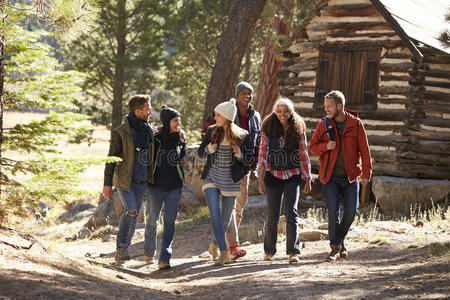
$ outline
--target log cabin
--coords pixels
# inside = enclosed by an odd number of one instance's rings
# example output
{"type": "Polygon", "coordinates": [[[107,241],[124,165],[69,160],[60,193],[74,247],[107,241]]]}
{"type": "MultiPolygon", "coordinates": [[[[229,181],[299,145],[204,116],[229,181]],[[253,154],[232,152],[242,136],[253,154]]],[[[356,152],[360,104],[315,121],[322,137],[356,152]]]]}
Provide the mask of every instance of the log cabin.
{"type": "MultiPolygon", "coordinates": [[[[345,94],[348,108],[357,111],[366,128],[374,167],[374,176],[381,175],[407,178],[450,179],[450,47],[445,47],[438,39],[439,34],[450,27],[444,16],[450,12],[450,0],[329,0],[320,2],[281,49],[280,53],[285,61],[279,76],[280,94],[289,98],[294,102],[297,111],[304,117],[307,124],[309,138],[323,114],[323,98],[326,93],[334,89],[340,90],[345,94]]],[[[313,171],[318,172],[318,158],[311,156],[313,171]]]]}

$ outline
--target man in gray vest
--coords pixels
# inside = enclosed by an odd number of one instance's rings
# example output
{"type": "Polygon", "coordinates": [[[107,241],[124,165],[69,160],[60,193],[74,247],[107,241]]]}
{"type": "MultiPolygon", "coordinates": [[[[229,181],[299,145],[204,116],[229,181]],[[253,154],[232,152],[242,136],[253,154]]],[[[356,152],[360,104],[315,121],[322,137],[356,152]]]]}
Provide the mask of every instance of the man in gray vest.
{"type": "Polygon", "coordinates": [[[118,189],[124,208],[123,213],[119,222],[119,230],[117,236],[116,243],[117,247],[115,261],[123,261],[131,259],[127,249],[130,245],[135,229],[137,216],[145,197],[148,193],[148,183],[153,183],[154,179],[153,177],[154,155],[153,132],[148,120],[151,113],[151,106],[150,102],[151,98],[149,95],[136,95],[131,97],[128,104],[130,112],[128,113],[119,127],[113,130],[111,140],[108,156],[116,156],[122,159],[120,162],[105,164],[103,194],[106,199],[110,199],[113,185],[118,189]]]}

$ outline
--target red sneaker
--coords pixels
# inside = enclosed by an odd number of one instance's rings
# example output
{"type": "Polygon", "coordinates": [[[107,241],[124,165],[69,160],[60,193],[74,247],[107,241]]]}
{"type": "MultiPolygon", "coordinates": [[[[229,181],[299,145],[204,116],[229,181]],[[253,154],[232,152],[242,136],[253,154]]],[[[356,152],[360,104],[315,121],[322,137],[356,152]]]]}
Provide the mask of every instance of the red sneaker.
{"type": "Polygon", "coordinates": [[[246,255],[246,250],[239,248],[239,246],[233,246],[235,247],[230,247],[229,251],[231,260],[235,260],[246,255]]]}

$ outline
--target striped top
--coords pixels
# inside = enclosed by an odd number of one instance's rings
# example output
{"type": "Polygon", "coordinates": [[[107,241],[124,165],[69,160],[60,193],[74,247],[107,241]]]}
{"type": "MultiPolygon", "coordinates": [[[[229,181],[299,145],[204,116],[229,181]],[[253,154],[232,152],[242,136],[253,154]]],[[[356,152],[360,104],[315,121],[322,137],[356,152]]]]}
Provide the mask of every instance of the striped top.
{"type": "Polygon", "coordinates": [[[240,182],[233,183],[232,180],[231,166],[233,161],[233,150],[228,141],[225,139],[219,146],[213,159],[212,164],[207,177],[202,181],[202,189],[203,191],[208,188],[215,188],[219,189],[222,196],[239,196],[241,193],[240,186],[240,182]]]}
{"type": "MultiPolygon", "coordinates": [[[[301,174],[304,180],[311,180],[311,166],[308,153],[307,142],[306,134],[301,135],[298,149],[300,154],[301,160],[301,167],[296,168],[287,170],[273,170],[270,166],[267,161],[267,137],[264,132],[261,137],[259,148],[258,168],[264,168],[277,178],[284,180],[291,178],[292,176],[301,174]]],[[[284,139],[280,137],[280,148],[283,148],[284,143],[284,139]]]]}

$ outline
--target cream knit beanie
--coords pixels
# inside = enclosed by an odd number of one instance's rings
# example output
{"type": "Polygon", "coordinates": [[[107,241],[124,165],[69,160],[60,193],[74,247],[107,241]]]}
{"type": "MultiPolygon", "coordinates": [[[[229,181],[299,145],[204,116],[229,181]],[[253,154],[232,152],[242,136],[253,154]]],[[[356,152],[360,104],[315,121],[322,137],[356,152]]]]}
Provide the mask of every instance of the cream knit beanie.
{"type": "Polygon", "coordinates": [[[233,97],[229,101],[223,102],[217,105],[214,110],[217,114],[218,113],[224,117],[232,122],[233,122],[237,112],[236,101],[233,97]]]}

